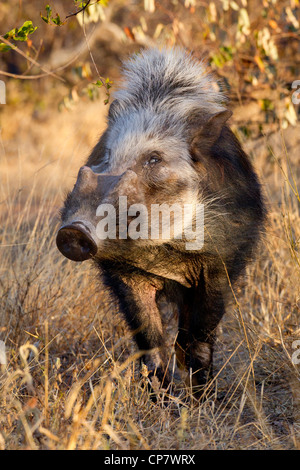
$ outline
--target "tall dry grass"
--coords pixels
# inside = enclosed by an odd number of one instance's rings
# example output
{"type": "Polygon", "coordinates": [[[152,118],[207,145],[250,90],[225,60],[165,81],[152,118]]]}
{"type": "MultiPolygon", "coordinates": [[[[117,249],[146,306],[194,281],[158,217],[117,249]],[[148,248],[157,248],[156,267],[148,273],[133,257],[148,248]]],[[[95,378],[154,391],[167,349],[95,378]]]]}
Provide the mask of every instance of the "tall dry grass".
{"type": "MultiPolygon", "coordinates": [[[[89,263],[76,264],[63,258],[54,246],[58,211],[66,189],[71,187],[77,172],[104,123],[104,111],[98,103],[82,103],[71,113],[52,112],[44,122],[32,122],[30,111],[25,109],[12,117],[11,110],[4,110],[5,123],[1,139],[1,206],[0,287],[1,291],[0,324],[1,341],[0,412],[0,448],[8,449],[300,449],[300,398],[299,365],[292,363],[293,341],[300,338],[299,321],[299,243],[300,239],[298,129],[289,128],[284,134],[247,144],[262,180],[269,208],[269,226],[256,262],[248,268],[243,286],[234,290],[233,300],[221,325],[215,352],[215,375],[213,391],[201,404],[193,402],[188,386],[178,380],[174,385],[180,393],[171,397],[167,406],[153,403],[148,393],[146,372],[140,377],[137,352],[123,320],[89,263]]],[[[174,360],[170,347],[170,362],[174,360]]]]}

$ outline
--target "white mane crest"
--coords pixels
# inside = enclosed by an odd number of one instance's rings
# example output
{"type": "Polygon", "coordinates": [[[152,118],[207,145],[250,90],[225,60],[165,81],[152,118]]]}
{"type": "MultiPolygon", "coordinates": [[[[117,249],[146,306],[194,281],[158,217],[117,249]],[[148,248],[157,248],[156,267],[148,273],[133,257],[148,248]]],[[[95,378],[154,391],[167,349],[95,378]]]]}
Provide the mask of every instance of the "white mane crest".
{"type": "Polygon", "coordinates": [[[196,60],[183,49],[177,47],[170,49],[166,48],[160,49],[155,48],[147,49],[131,58],[124,64],[123,73],[124,78],[123,85],[115,94],[118,104],[116,112],[128,109],[128,107],[150,109],[157,112],[172,113],[175,118],[183,118],[196,110],[207,112],[212,114],[224,109],[225,96],[218,88],[211,75],[207,72],[203,63],[196,60]]]}

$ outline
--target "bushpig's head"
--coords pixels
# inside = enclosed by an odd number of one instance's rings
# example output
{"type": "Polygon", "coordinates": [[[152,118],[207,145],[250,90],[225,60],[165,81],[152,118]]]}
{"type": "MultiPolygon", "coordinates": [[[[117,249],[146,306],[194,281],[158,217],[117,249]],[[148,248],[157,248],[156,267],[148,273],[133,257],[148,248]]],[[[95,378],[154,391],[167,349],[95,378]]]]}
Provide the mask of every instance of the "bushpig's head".
{"type": "MultiPolygon", "coordinates": [[[[95,257],[117,256],[118,250],[128,255],[134,244],[161,243],[166,240],[161,237],[152,238],[154,219],[150,220],[151,210],[154,206],[166,204],[170,207],[174,204],[181,205],[187,204],[194,205],[199,201],[200,182],[205,176],[198,166],[200,157],[209,153],[209,149],[219,137],[224,124],[231,115],[231,111],[222,110],[210,115],[192,116],[188,126],[169,114],[157,113],[143,109],[133,109],[126,112],[116,112],[118,102],[114,102],[111,110],[108,129],[92,153],[86,165],[80,169],[73,191],[67,196],[62,213],[62,225],[57,234],[57,246],[64,256],[75,261],[81,261],[95,257]],[[146,222],[146,227],[139,227],[141,236],[129,237],[130,225],[136,215],[141,216],[141,211],[144,218],[136,220],[135,226],[146,222]]],[[[176,237],[176,229],[170,230],[170,239],[176,237]]]]}

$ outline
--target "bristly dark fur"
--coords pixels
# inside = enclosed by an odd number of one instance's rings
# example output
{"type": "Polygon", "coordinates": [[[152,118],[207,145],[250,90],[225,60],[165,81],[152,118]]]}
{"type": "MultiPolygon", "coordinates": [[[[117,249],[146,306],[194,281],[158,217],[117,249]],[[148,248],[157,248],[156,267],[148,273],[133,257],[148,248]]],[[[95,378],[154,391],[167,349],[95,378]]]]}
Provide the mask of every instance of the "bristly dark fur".
{"type": "Polygon", "coordinates": [[[248,262],[254,258],[264,225],[266,212],[259,181],[251,163],[227,123],[231,113],[225,108],[226,97],[213,86],[213,80],[204,67],[181,49],[146,50],[125,64],[123,84],[110,108],[107,129],[87,161],[94,190],[79,178],[72,192],[67,197],[62,214],[63,223],[68,224],[74,219],[97,225],[95,214],[98,205],[103,201],[116,205],[118,196],[127,195],[129,204],[141,203],[149,207],[153,204],[204,203],[205,219],[204,247],[198,251],[187,251],[182,240],[172,239],[163,242],[134,240],[107,240],[100,242],[94,260],[101,271],[105,284],[116,298],[134,335],[138,347],[145,352],[144,359],[151,374],[156,374],[164,387],[168,386],[170,378],[167,366],[169,352],[166,347],[165,332],[157,299],[163,295],[169,301],[177,304],[179,320],[176,350],[178,362],[192,370],[192,380],[196,393],[211,375],[213,348],[216,329],[225,311],[225,306],[233,285],[242,274],[248,262]],[[149,163],[152,154],[159,156],[155,165],[149,163]]]}

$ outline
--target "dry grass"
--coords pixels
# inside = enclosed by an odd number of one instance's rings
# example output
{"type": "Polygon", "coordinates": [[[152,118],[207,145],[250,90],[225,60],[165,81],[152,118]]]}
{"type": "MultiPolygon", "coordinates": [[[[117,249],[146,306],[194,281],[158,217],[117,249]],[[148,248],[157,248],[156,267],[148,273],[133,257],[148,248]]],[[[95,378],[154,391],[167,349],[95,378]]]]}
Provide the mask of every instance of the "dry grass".
{"type": "Polygon", "coordinates": [[[88,263],[78,264],[64,260],[55,247],[56,217],[65,189],[72,186],[77,171],[104,125],[103,110],[100,103],[80,103],[72,113],[51,112],[43,122],[33,122],[28,107],[14,115],[11,108],[3,110],[3,129],[1,141],[1,229],[0,264],[1,314],[0,334],[6,346],[6,365],[2,354],[0,385],[0,447],[5,449],[300,449],[300,395],[299,366],[292,364],[292,341],[300,338],[299,321],[299,240],[300,235],[299,198],[296,189],[299,184],[299,157],[298,128],[286,130],[289,147],[285,153],[282,135],[253,143],[252,150],[256,165],[263,181],[270,209],[269,227],[258,261],[248,269],[243,288],[234,292],[236,297],[221,325],[215,353],[215,392],[200,405],[189,398],[189,388],[180,383],[176,386],[182,389],[180,397],[171,397],[167,407],[152,403],[146,385],[147,377],[139,377],[138,356],[124,323],[88,263]]]}

